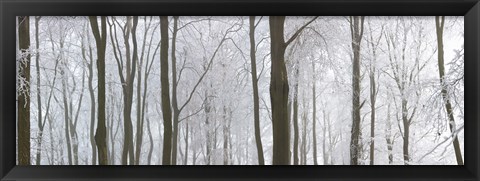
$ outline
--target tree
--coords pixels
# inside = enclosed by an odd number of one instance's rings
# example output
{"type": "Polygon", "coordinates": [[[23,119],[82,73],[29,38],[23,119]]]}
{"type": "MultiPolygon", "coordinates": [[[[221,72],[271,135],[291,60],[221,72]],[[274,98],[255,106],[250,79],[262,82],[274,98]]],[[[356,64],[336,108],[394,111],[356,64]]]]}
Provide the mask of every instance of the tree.
{"type": "Polygon", "coordinates": [[[290,134],[287,108],[289,87],[288,82],[288,78],[284,58],[285,51],[287,47],[303,30],[307,26],[314,21],[317,17],[314,18],[304,25],[298,30],[285,42],[284,37],[284,28],[285,16],[270,16],[269,19],[271,46],[271,70],[270,93],[272,109],[273,142],[273,165],[286,165],[290,164],[290,158],[289,154],[290,146],[290,134]]]}
{"type": "Polygon", "coordinates": [[[298,153],[299,145],[299,135],[298,116],[298,94],[299,74],[299,66],[297,61],[296,63],[294,76],[296,80],[295,80],[294,84],[293,103],[293,120],[294,132],[293,151],[294,155],[293,157],[294,161],[294,165],[298,165],[299,163],[298,159],[299,155],[298,153]]]}
{"type": "MultiPolygon", "coordinates": [[[[89,132],[90,142],[92,150],[92,154],[91,163],[93,165],[97,164],[97,152],[95,140],[94,136],[95,134],[95,117],[96,111],[95,106],[96,108],[95,95],[93,85],[94,70],[93,69],[94,65],[94,61],[92,48],[90,45],[90,36],[86,36],[88,48],[88,58],[87,56],[85,44],[83,38],[81,46],[82,50],[82,56],[85,61],[88,71],[88,89],[90,97],[90,127],[89,132]]],[[[87,28],[86,31],[88,31],[87,28]]]]}
{"type": "Polygon", "coordinates": [[[250,49],[251,67],[253,95],[254,113],[254,122],[255,138],[257,150],[258,160],[258,164],[260,165],[264,165],[264,159],[262,142],[260,132],[260,122],[259,111],[260,113],[259,103],[258,82],[256,66],[256,56],[255,33],[255,29],[259,22],[260,24],[260,19],[255,25],[255,16],[250,16],[249,19],[249,27],[250,49]]]}
{"type": "MultiPolygon", "coordinates": [[[[142,49],[140,60],[139,59],[138,63],[137,94],[137,125],[135,157],[135,163],[137,166],[140,162],[140,157],[142,145],[144,126],[145,115],[145,111],[148,106],[147,100],[148,80],[152,67],[155,58],[155,54],[160,46],[160,41],[157,45],[154,51],[152,58],[150,60],[150,54],[153,42],[153,34],[150,38],[149,43],[147,49],[146,57],[144,56],[147,39],[147,34],[150,28],[152,21],[153,17],[150,17],[148,25],[146,24],[147,19],[145,16],[144,23],[145,25],[142,49]],[[143,63],[145,62],[145,66],[143,88],[143,96],[141,93],[142,85],[141,87],[142,76],[141,72],[143,63]]],[[[148,162],[150,163],[153,150],[153,139],[151,133],[149,120],[147,118],[147,126],[149,133],[150,146],[148,154],[148,162]]],[[[154,32],[158,28],[157,24],[152,32],[154,32]]]]}
{"type": "MultiPolygon", "coordinates": [[[[46,120],[43,115],[42,109],[41,92],[40,83],[41,85],[41,77],[39,61],[40,61],[39,44],[39,22],[41,18],[41,16],[35,16],[35,43],[37,51],[37,53],[35,57],[36,71],[37,76],[36,80],[37,86],[36,85],[37,93],[37,98],[38,116],[37,125],[39,130],[38,137],[38,141],[36,157],[36,165],[40,165],[41,161],[42,144],[43,138],[43,131],[45,126],[46,120]]],[[[50,101],[46,104],[48,104],[46,112],[48,112],[45,114],[48,114],[49,110],[50,101]]]]}
{"type": "Polygon", "coordinates": [[[384,73],[394,80],[395,87],[396,87],[400,96],[394,97],[393,100],[396,110],[398,106],[399,111],[397,111],[395,117],[397,121],[400,133],[403,139],[403,156],[404,164],[406,165],[410,164],[411,159],[410,150],[410,134],[411,126],[416,115],[419,101],[421,94],[421,87],[418,85],[420,73],[426,66],[429,59],[421,59],[422,53],[426,51],[426,47],[421,46],[423,41],[422,27],[421,27],[413,22],[409,25],[401,16],[395,23],[395,31],[386,31],[384,35],[387,43],[388,61],[390,71],[384,73]],[[415,36],[415,44],[409,44],[409,38],[415,36]],[[408,59],[413,59],[413,62],[408,62],[408,59]],[[413,31],[418,29],[418,33],[413,31]],[[399,105],[396,101],[400,101],[399,105]]]}
{"type": "Polygon", "coordinates": [[[463,159],[461,153],[460,146],[457,135],[455,121],[453,113],[452,104],[451,104],[448,92],[448,86],[446,82],[444,61],[443,38],[443,32],[445,21],[445,16],[436,16],[435,19],[436,30],[438,50],[438,63],[439,75],[441,87],[441,93],[445,106],[449,123],[449,128],[452,133],[454,150],[456,159],[458,165],[463,165],[463,159]]]}
{"type": "Polygon", "coordinates": [[[171,158],[172,152],[172,113],[171,109],[169,89],[168,56],[168,16],[161,16],[160,19],[161,43],[160,53],[161,75],[161,92],[162,106],[162,110],[164,125],[164,135],[163,152],[162,165],[170,165],[172,162],[171,158]]]}
{"type": "Polygon", "coordinates": [[[30,154],[30,85],[29,87],[30,79],[30,60],[31,56],[30,47],[30,39],[29,16],[18,16],[18,35],[19,49],[21,53],[20,58],[18,65],[19,73],[17,83],[17,92],[18,100],[17,104],[18,108],[18,125],[17,129],[18,139],[18,165],[31,165],[30,154]]]}
{"type": "Polygon", "coordinates": [[[136,67],[138,61],[137,42],[136,31],[138,23],[138,16],[127,16],[125,25],[122,28],[123,35],[125,48],[126,67],[125,74],[123,73],[124,68],[122,55],[120,50],[116,32],[113,32],[112,31],[112,25],[114,31],[116,30],[116,24],[120,24],[113,16],[111,20],[115,22],[110,25],[110,35],[114,52],[115,58],[117,64],[120,80],[122,85],[124,105],[123,115],[124,125],[124,144],[122,154],[122,164],[126,165],[127,163],[133,166],[134,162],[134,153],[132,120],[131,116],[133,100],[133,90],[135,77],[137,69],[136,67]],[[130,47],[130,34],[131,36],[131,40],[133,44],[133,52],[131,52],[130,47]],[[114,33],[115,35],[115,40],[114,37],[114,33]]]}
{"type": "Polygon", "coordinates": [[[352,77],[352,126],[350,146],[350,165],[358,165],[358,159],[360,156],[359,152],[361,148],[359,145],[359,141],[361,132],[360,125],[361,121],[360,114],[360,110],[363,104],[363,102],[360,106],[360,80],[361,82],[360,73],[360,52],[361,42],[363,34],[364,17],[354,16],[354,17],[350,16],[350,27],[352,39],[353,62],[352,77]]]}
{"type": "Polygon", "coordinates": [[[95,142],[97,146],[98,152],[98,157],[99,165],[107,165],[108,163],[107,145],[106,140],[105,110],[105,63],[106,41],[106,17],[102,16],[101,18],[101,34],[100,32],[96,16],[89,16],[90,23],[95,40],[97,49],[97,72],[98,84],[97,82],[98,90],[98,118],[97,127],[95,135],[95,142]]]}
{"type": "MultiPolygon", "coordinates": [[[[227,37],[229,33],[239,31],[234,29],[238,25],[236,23],[229,27],[223,35],[220,41],[214,50],[213,54],[209,58],[204,65],[204,69],[200,76],[195,83],[193,89],[186,95],[187,99],[184,103],[179,105],[177,100],[178,88],[179,81],[182,77],[182,72],[187,68],[184,62],[177,76],[176,45],[177,37],[177,33],[182,29],[193,23],[200,22],[206,19],[202,19],[189,22],[178,28],[178,23],[179,17],[177,16],[173,16],[174,24],[172,38],[172,99],[173,121],[172,146],[172,164],[176,164],[177,159],[178,137],[179,129],[178,124],[182,121],[200,112],[203,109],[201,108],[197,111],[182,118],[179,117],[182,112],[191,101],[196,91],[200,84],[206,76],[211,69],[213,62],[217,55],[220,49],[226,40],[231,38],[227,37]]],[[[209,124],[208,115],[209,110],[207,108],[207,99],[204,100],[205,105],[204,109],[207,115],[206,120],[207,125],[209,124]]],[[[209,145],[207,142],[207,152],[209,152],[209,145]]],[[[202,44],[203,51],[207,48],[202,44]]]]}
{"type": "MultiPolygon", "coordinates": [[[[317,156],[317,144],[316,125],[316,118],[317,120],[316,111],[317,113],[316,106],[316,97],[317,99],[316,92],[316,77],[315,62],[312,58],[312,69],[313,75],[312,73],[313,79],[312,84],[312,101],[313,99],[312,108],[312,128],[313,146],[313,157],[314,165],[318,165],[317,156]]],[[[324,135],[324,139],[325,141],[325,137],[324,135]]]]}
{"type": "Polygon", "coordinates": [[[374,40],[372,30],[372,26],[370,22],[371,21],[368,22],[369,26],[370,34],[369,39],[369,43],[367,44],[371,50],[372,56],[371,54],[372,57],[369,63],[369,69],[370,91],[370,107],[371,111],[370,134],[370,165],[374,165],[374,159],[375,153],[374,155],[375,147],[375,116],[376,110],[375,106],[378,93],[378,88],[376,80],[376,75],[377,67],[376,69],[377,50],[382,36],[381,35],[383,30],[383,26],[381,27],[380,34],[376,40],[374,40]]]}

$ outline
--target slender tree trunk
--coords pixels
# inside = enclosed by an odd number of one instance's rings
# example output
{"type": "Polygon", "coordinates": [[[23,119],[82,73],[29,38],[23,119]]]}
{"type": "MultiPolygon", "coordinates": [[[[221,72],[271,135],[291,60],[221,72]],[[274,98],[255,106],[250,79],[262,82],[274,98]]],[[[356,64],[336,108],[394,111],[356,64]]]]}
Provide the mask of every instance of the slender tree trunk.
{"type": "MultiPolygon", "coordinates": [[[[137,70],[138,71],[137,86],[137,103],[136,107],[137,115],[136,135],[135,150],[135,165],[139,165],[140,161],[141,150],[143,139],[143,130],[142,109],[142,105],[141,86],[142,76],[141,74],[142,64],[140,63],[137,70]]],[[[146,35],[145,37],[144,35],[144,41],[145,39],[146,35]]]]}
{"type": "Polygon", "coordinates": [[[100,33],[96,16],[90,16],[89,18],[93,33],[95,38],[97,49],[97,58],[98,94],[98,118],[97,127],[95,135],[95,142],[97,146],[98,150],[98,155],[99,165],[107,165],[108,163],[107,145],[106,140],[105,112],[105,62],[106,40],[106,17],[102,16],[101,19],[101,35],[100,33]]]}
{"type": "Polygon", "coordinates": [[[358,160],[360,156],[360,152],[361,148],[359,145],[359,141],[361,133],[360,124],[361,120],[360,115],[360,108],[361,110],[360,101],[360,48],[363,32],[363,27],[364,17],[350,17],[350,26],[352,38],[353,63],[352,78],[352,120],[353,120],[351,133],[350,152],[350,165],[358,165],[358,160]]]}
{"type": "Polygon", "coordinates": [[[296,80],[294,88],[293,107],[293,120],[294,134],[293,151],[293,155],[294,165],[298,165],[299,163],[298,156],[299,158],[298,148],[299,150],[299,135],[298,116],[298,91],[299,77],[298,79],[299,74],[299,70],[298,65],[297,66],[295,69],[295,75],[294,75],[296,80]]]}
{"type": "Polygon", "coordinates": [[[308,164],[307,163],[307,114],[306,109],[307,111],[305,104],[306,106],[306,102],[304,99],[304,106],[302,120],[302,124],[303,128],[302,135],[301,156],[302,160],[301,164],[304,165],[308,164]]]}
{"type": "MultiPolygon", "coordinates": [[[[77,106],[77,108],[74,119],[70,123],[70,135],[72,136],[73,148],[73,153],[74,165],[78,165],[79,163],[79,158],[78,151],[79,143],[77,131],[77,126],[80,110],[80,109],[82,106],[82,102],[84,93],[85,83],[85,71],[83,71],[82,76],[82,84],[81,91],[78,103],[76,104],[77,106]]],[[[70,99],[70,106],[73,110],[73,99],[70,99]]]]}
{"type": "Polygon", "coordinates": [[[174,24],[172,35],[172,46],[171,50],[172,62],[172,98],[173,120],[173,133],[172,138],[173,136],[172,143],[172,165],[176,165],[177,157],[178,140],[179,126],[178,128],[180,111],[178,107],[177,94],[177,89],[178,81],[177,83],[176,54],[176,40],[178,29],[178,16],[173,16],[174,24]]]}
{"type": "Polygon", "coordinates": [[[212,139],[211,130],[210,130],[212,126],[210,125],[212,124],[209,116],[210,116],[211,109],[210,100],[211,98],[209,96],[208,91],[205,91],[205,105],[204,109],[205,113],[205,118],[206,136],[206,165],[210,165],[211,160],[212,144],[212,139]]]}
{"type": "Polygon", "coordinates": [[[440,81],[442,88],[441,93],[444,101],[448,119],[450,131],[452,132],[453,136],[453,145],[454,147],[456,160],[458,165],[463,165],[463,158],[461,152],[461,150],[456,131],[455,120],[454,118],[452,105],[450,101],[447,89],[447,84],[445,80],[445,70],[444,61],[443,38],[443,33],[445,18],[445,16],[436,16],[435,20],[436,24],[436,31],[438,47],[438,64],[440,81]]]}
{"type": "Polygon", "coordinates": [[[313,157],[314,165],[318,165],[317,154],[317,144],[316,125],[316,79],[315,63],[312,59],[313,82],[312,91],[313,108],[312,115],[312,128],[313,146],[313,157]]]}
{"type": "MultiPolygon", "coordinates": [[[[66,147],[67,145],[68,164],[71,165],[73,164],[72,157],[72,148],[71,139],[70,128],[72,120],[71,121],[72,118],[68,110],[73,108],[69,107],[68,101],[69,93],[67,93],[67,83],[68,77],[65,75],[67,66],[66,60],[62,59],[61,58],[62,65],[60,66],[60,70],[62,78],[62,92],[64,111],[64,119],[65,131],[66,147]]],[[[61,40],[60,45],[60,49],[63,49],[63,40],[61,40]]]]}
{"type": "Polygon", "coordinates": [[[258,82],[256,66],[255,32],[255,16],[250,16],[249,19],[250,29],[249,33],[250,41],[250,51],[252,74],[253,99],[254,107],[254,123],[255,137],[257,150],[258,162],[259,165],[264,165],[264,158],[262,142],[260,132],[260,128],[259,107],[259,103],[258,82]]]}
{"type": "Polygon", "coordinates": [[[40,165],[41,159],[42,144],[43,138],[44,121],[42,122],[43,117],[42,114],[41,93],[40,86],[41,82],[40,77],[41,77],[39,64],[40,56],[40,52],[38,52],[39,48],[39,22],[41,18],[41,16],[35,16],[35,41],[37,52],[35,61],[36,61],[37,87],[36,85],[37,90],[38,120],[37,124],[39,129],[38,140],[37,150],[36,155],[36,165],[40,165]]]}
{"type": "MultiPolygon", "coordinates": [[[[327,123],[329,118],[325,110],[322,110],[324,123],[322,127],[322,132],[323,138],[322,143],[323,161],[323,165],[328,165],[328,152],[326,147],[326,143],[327,135],[326,137],[327,131],[327,123]]],[[[328,133],[331,134],[331,132],[328,133]]]]}
{"type": "MultiPolygon", "coordinates": [[[[143,140],[144,119],[145,105],[146,101],[145,99],[147,79],[148,78],[146,74],[145,76],[144,85],[144,93],[143,98],[141,92],[142,87],[141,82],[142,84],[142,67],[145,60],[144,61],[144,56],[147,39],[147,35],[150,25],[150,23],[147,28],[146,18],[145,16],[145,22],[144,20],[145,26],[141,55],[141,56],[138,62],[137,75],[138,73],[137,84],[137,124],[136,131],[135,160],[135,164],[139,166],[142,146],[143,140]]],[[[145,75],[148,71],[148,67],[145,67],[145,75]]],[[[151,42],[149,47],[151,47],[151,42]]],[[[147,65],[148,66],[148,62],[147,60],[147,65]]]]}
{"type": "Polygon", "coordinates": [[[168,58],[168,16],[160,16],[161,42],[160,58],[161,68],[161,89],[162,107],[162,111],[164,123],[164,134],[163,153],[163,157],[162,159],[163,165],[171,165],[172,163],[171,154],[172,156],[172,113],[171,108],[169,91],[170,91],[169,87],[168,58]]]}
{"type": "Polygon", "coordinates": [[[393,164],[393,150],[394,138],[391,137],[392,131],[392,126],[390,114],[390,104],[388,104],[387,107],[387,113],[386,126],[385,130],[386,134],[385,136],[387,144],[387,150],[389,163],[390,165],[393,164]]]}
{"type": "Polygon", "coordinates": [[[18,165],[31,165],[30,154],[30,89],[29,85],[30,81],[30,58],[31,56],[29,51],[30,47],[29,18],[28,16],[19,16],[18,19],[19,26],[18,27],[19,49],[22,53],[20,62],[18,66],[20,69],[20,73],[18,79],[24,79],[19,81],[23,81],[24,83],[21,89],[23,91],[18,93],[18,126],[17,130],[18,138],[18,165]]]}
{"type": "Polygon", "coordinates": [[[372,67],[370,71],[370,76],[369,74],[370,82],[370,92],[371,112],[371,117],[370,136],[371,141],[370,144],[370,165],[374,165],[374,159],[375,139],[375,110],[376,94],[377,94],[375,77],[374,70],[375,68],[372,67]]]}
{"type": "Polygon", "coordinates": [[[409,142],[410,128],[410,124],[407,116],[408,112],[407,105],[407,100],[403,98],[402,99],[401,105],[402,115],[402,121],[404,129],[403,133],[403,153],[404,163],[405,165],[409,165],[410,160],[409,151],[409,142]]]}
{"type": "Polygon", "coordinates": [[[227,109],[224,105],[223,110],[223,119],[222,123],[223,129],[223,163],[224,165],[228,165],[229,164],[228,157],[228,138],[229,134],[228,132],[227,115],[227,109]]]}
{"type": "MultiPolygon", "coordinates": [[[[88,47],[89,55],[89,60],[91,60],[87,63],[88,73],[88,88],[90,96],[90,124],[89,133],[90,141],[92,152],[91,164],[96,166],[97,162],[97,151],[95,147],[96,143],[95,142],[94,136],[95,124],[95,114],[96,112],[95,107],[96,105],[95,100],[95,96],[93,86],[93,78],[94,74],[93,69],[93,53],[92,49],[90,45],[90,36],[87,36],[88,47]]],[[[85,47],[82,40],[82,53],[83,57],[87,62],[87,58],[85,54],[85,47]]]]}
{"type": "MultiPolygon", "coordinates": [[[[146,121],[147,119],[147,126],[149,139],[150,145],[148,155],[147,162],[148,160],[147,165],[151,165],[152,155],[154,146],[152,134],[151,131],[150,120],[147,116],[146,121]]],[[[148,110],[148,108],[146,109],[148,110]]],[[[148,111],[147,112],[148,115],[148,111]]]]}
{"type": "Polygon", "coordinates": [[[190,131],[189,126],[189,122],[187,119],[185,122],[186,126],[185,131],[185,139],[184,137],[185,145],[185,157],[183,161],[183,165],[187,165],[188,161],[188,157],[189,145],[189,133],[190,131]]]}

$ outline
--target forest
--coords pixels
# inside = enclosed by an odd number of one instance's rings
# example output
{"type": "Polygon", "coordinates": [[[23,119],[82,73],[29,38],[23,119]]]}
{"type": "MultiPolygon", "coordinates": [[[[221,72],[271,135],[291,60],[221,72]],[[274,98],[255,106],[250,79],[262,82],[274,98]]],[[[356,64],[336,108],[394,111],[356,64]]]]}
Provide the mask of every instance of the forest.
{"type": "Polygon", "coordinates": [[[17,165],[464,165],[464,17],[442,16],[326,16],[306,17],[284,16],[247,16],[241,17],[195,16],[18,16],[16,29],[17,109],[17,165]]]}

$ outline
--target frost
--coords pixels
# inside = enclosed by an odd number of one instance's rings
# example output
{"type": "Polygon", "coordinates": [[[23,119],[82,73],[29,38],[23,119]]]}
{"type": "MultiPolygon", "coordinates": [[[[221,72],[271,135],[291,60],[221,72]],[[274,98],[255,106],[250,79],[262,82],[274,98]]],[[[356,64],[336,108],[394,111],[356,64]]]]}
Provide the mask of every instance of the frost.
{"type": "Polygon", "coordinates": [[[16,84],[17,82],[16,89],[16,93],[17,101],[19,96],[23,94],[23,96],[25,99],[25,105],[26,107],[26,103],[29,101],[28,98],[30,94],[30,82],[28,82],[26,77],[22,74],[24,68],[29,62],[28,58],[32,55],[33,55],[33,51],[30,49],[25,49],[20,51],[20,54],[17,54],[16,66],[17,72],[16,77],[17,79],[16,84]]]}

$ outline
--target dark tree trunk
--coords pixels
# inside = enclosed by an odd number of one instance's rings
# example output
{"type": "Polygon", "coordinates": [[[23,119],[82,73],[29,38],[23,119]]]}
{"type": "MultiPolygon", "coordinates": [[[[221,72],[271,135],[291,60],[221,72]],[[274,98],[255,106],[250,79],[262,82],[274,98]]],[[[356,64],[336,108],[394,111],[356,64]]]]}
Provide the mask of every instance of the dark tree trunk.
{"type": "Polygon", "coordinates": [[[445,70],[444,61],[443,38],[443,33],[445,18],[445,16],[436,16],[435,20],[436,24],[436,31],[438,47],[438,64],[440,81],[442,88],[441,92],[443,100],[444,100],[448,118],[450,131],[452,132],[453,136],[453,145],[454,147],[456,160],[458,165],[464,165],[460,146],[455,128],[455,121],[453,113],[452,104],[451,104],[447,90],[447,85],[445,81],[445,70]]]}
{"type": "Polygon", "coordinates": [[[98,84],[97,82],[98,90],[98,118],[97,127],[95,135],[95,142],[97,146],[98,150],[98,155],[99,165],[108,165],[108,158],[106,138],[105,112],[105,67],[106,33],[106,17],[102,16],[101,19],[101,35],[100,33],[98,24],[96,16],[89,16],[90,22],[95,39],[97,48],[97,60],[98,84]]]}
{"type": "MultiPolygon", "coordinates": [[[[94,90],[93,85],[93,75],[94,77],[93,66],[94,62],[93,57],[93,53],[92,49],[90,45],[90,36],[87,36],[88,47],[89,53],[89,63],[87,63],[88,71],[88,86],[90,97],[90,108],[91,106],[90,113],[90,128],[89,130],[90,142],[92,150],[92,155],[91,164],[96,166],[97,162],[97,150],[95,145],[96,145],[94,136],[95,132],[94,133],[95,127],[95,116],[96,112],[95,107],[96,107],[94,90]]],[[[84,54],[84,59],[86,59],[86,57],[84,54]]]]}
{"type": "Polygon", "coordinates": [[[126,64],[126,78],[124,79],[122,74],[121,77],[122,85],[124,96],[124,110],[123,114],[124,120],[124,144],[122,154],[122,165],[128,165],[126,164],[133,165],[134,163],[134,156],[133,133],[133,129],[131,116],[133,100],[133,91],[136,68],[138,59],[137,54],[137,50],[136,29],[138,21],[138,16],[132,17],[127,17],[126,31],[124,37],[125,41],[126,55],[127,60],[126,64]],[[132,36],[133,50],[132,55],[130,55],[130,47],[129,40],[130,32],[132,36]]]}
{"type": "Polygon", "coordinates": [[[161,16],[160,19],[161,41],[160,57],[161,69],[161,89],[162,107],[162,111],[164,123],[164,136],[162,165],[172,165],[171,159],[172,151],[172,114],[170,100],[169,90],[168,57],[168,16],[161,16]]]}
{"type": "Polygon", "coordinates": [[[402,98],[401,106],[402,108],[402,121],[404,129],[403,134],[403,153],[404,163],[405,165],[409,165],[410,160],[409,151],[409,144],[410,126],[410,122],[408,118],[408,114],[407,103],[408,103],[406,99],[402,98]]]}
{"type": "MultiPolygon", "coordinates": [[[[38,147],[36,155],[36,165],[40,165],[41,159],[42,146],[43,136],[43,132],[46,119],[45,121],[44,119],[42,123],[43,116],[42,114],[41,93],[40,86],[41,80],[40,67],[39,63],[40,59],[40,54],[41,53],[37,52],[35,62],[36,60],[36,72],[37,76],[36,78],[37,84],[36,89],[37,87],[37,94],[38,120],[37,124],[38,126],[39,132],[37,140],[38,144],[37,148],[38,147]]],[[[38,51],[39,47],[39,22],[41,18],[41,16],[36,16],[35,19],[35,40],[36,48],[38,51]]]]}
{"type": "Polygon", "coordinates": [[[30,39],[29,16],[18,16],[18,29],[19,49],[22,54],[21,56],[21,60],[19,63],[20,73],[18,79],[22,79],[26,84],[21,88],[22,92],[18,92],[18,125],[17,129],[18,139],[18,165],[31,165],[30,156],[30,92],[30,88],[28,84],[30,81],[30,58],[31,56],[29,51],[30,47],[30,39]]]}
{"type": "Polygon", "coordinates": [[[255,137],[257,150],[258,162],[259,165],[264,165],[264,158],[262,142],[260,132],[260,128],[259,107],[259,103],[258,82],[256,66],[255,32],[255,16],[250,16],[249,19],[250,29],[249,33],[250,41],[250,51],[252,74],[253,99],[254,107],[254,123],[255,137]]]}
{"type": "Polygon", "coordinates": [[[286,46],[284,39],[284,26],[285,16],[270,16],[269,19],[271,44],[271,75],[270,90],[272,110],[273,132],[273,165],[289,165],[290,163],[289,153],[290,147],[290,132],[287,114],[288,92],[289,91],[288,78],[284,58],[286,46]]]}
{"type": "Polygon", "coordinates": [[[353,63],[352,78],[352,121],[351,139],[350,146],[350,165],[358,165],[358,160],[360,156],[360,152],[361,148],[359,145],[359,141],[361,133],[360,124],[361,120],[360,115],[360,108],[361,110],[360,101],[360,48],[363,32],[363,27],[364,17],[350,17],[350,26],[352,38],[353,63]]]}
{"type": "Polygon", "coordinates": [[[173,17],[174,21],[174,25],[172,35],[172,46],[171,50],[172,62],[172,98],[173,120],[173,133],[172,138],[173,136],[172,143],[172,165],[176,165],[177,157],[178,140],[179,126],[178,128],[180,111],[178,107],[177,94],[177,89],[178,81],[177,83],[176,54],[176,38],[178,30],[178,16],[173,17]]]}
{"type": "Polygon", "coordinates": [[[284,56],[286,48],[303,30],[307,26],[314,21],[317,17],[314,18],[303,26],[292,35],[292,37],[285,42],[284,37],[284,28],[285,16],[270,16],[269,21],[271,45],[271,71],[270,94],[272,109],[273,144],[273,154],[272,165],[290,165],[290,128],[288,116],[288,96],[289,88],[288,79],[284,56]]]}

